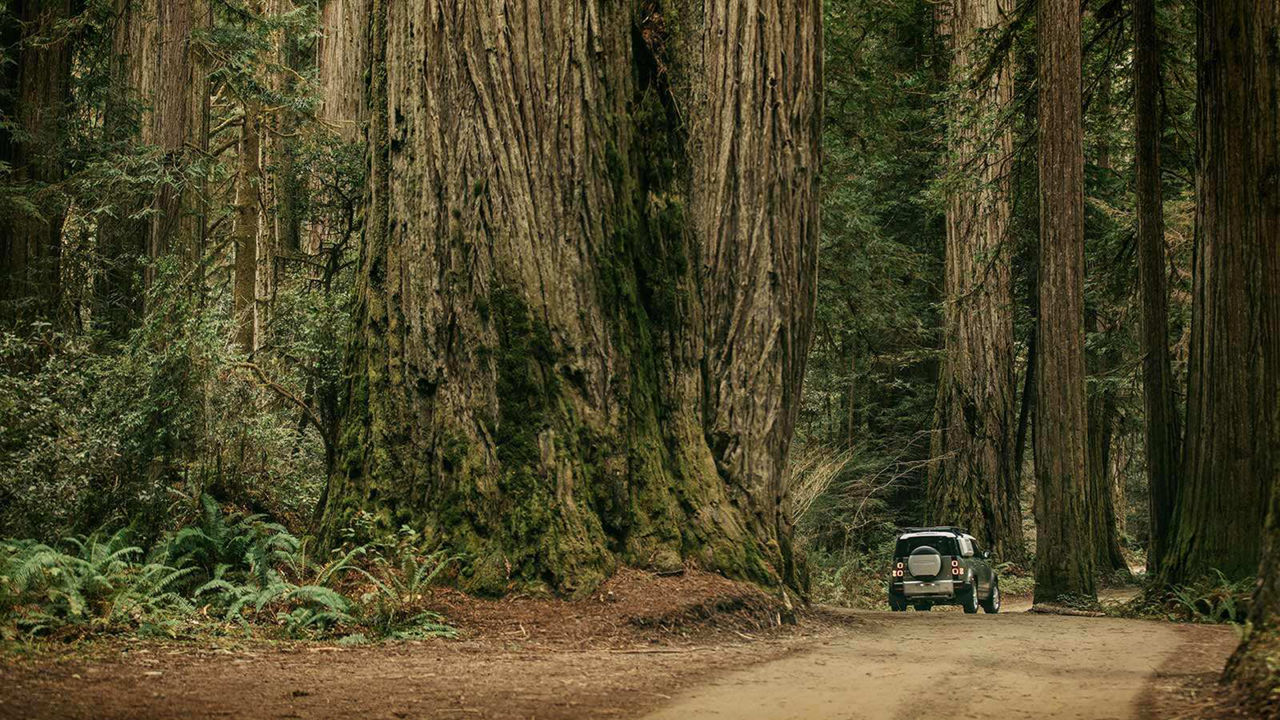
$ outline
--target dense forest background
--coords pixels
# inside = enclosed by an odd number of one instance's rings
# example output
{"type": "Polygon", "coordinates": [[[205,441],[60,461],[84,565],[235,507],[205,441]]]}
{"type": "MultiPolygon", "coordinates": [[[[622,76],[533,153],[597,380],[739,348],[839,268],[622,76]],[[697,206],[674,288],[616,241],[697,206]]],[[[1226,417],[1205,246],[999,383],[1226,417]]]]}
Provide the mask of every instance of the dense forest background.
{"type": "MultiPolygon", "coordinates": [[[[446,579],[487,595],[520,587],[576,595],[622,563],[673,571],[688,562],[836,603],[882,602],[882,565],[899,526],[962,523],[994,550],[1012,585],[1067,604],[1095,602],[1094,584],[1145,574],[1157,605],[1171,588],[1199,587],[1185,612],[1244,620],[1255,583],[1275,455],[1274,298],[1275,110],[1273,3],[1229,2],[1212,12],[1194,2],[1059,2],[852,0],[786,4],[759,23],[759,54],[683,22],[672,3],[645,1],[602,17],[546,14],[535,37],[497,30],[481,17],[436,16],[384,0],[0,0],[0,368],[0,529],[9,562],[29,562],[74,536],[112,537],[201,582],[236,614],[280,600],[310,611],[299,627],[341,624],[351,610],[298,555],[307,546],[387,553],[380,585],[446,579]],[[540,61],[540,45],[564,49],[564,70],[540,61]],[[226,562],[236,532],[247,533],[245,561],[226,562]],[[269,597],[234,589],[233,575],[269,597]]],[[[381,616],[384,627],[425,616],[402,609],[381,616]]]]}

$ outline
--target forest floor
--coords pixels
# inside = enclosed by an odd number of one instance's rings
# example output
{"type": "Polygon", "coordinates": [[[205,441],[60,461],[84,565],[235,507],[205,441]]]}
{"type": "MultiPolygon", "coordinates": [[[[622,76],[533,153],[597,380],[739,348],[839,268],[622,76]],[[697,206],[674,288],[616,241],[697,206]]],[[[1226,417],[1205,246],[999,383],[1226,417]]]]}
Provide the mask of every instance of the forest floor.
{"type": "Polygon", "coordinates": [[[120,639],[0,658],[0,718],[158,719],[163,718],[655,718],[798,719],[947,717],[1050,718],[1206,718],[1214,680],[1236,640],[1230,628],[1028,613],[1029,603],[1008,597],[1002,614],[966,616],[951,607],[926,614],[808,609],[795,624],[780,624],[786,611],[756,590],[699,572],[671,578],[624,571],[593,598],[571,602],[521,598],[483,602],[444,592],[438,604],[463,633],[461,639],[348,648],[316,643],[285,644],[239,640],[161,642],[120,639]]]}

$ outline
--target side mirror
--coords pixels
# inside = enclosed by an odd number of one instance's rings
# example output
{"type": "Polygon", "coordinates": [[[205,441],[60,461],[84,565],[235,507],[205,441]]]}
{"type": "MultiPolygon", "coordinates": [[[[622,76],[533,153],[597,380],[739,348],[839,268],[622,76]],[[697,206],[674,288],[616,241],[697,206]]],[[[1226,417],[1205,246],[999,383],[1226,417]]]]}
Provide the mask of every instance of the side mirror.
{"type": "Polygon", "coordinates": [[[986,550],[982,551],[982,558],[985,560],[989,560],[991,557],[991,553],[989,550],[986,550]]]}

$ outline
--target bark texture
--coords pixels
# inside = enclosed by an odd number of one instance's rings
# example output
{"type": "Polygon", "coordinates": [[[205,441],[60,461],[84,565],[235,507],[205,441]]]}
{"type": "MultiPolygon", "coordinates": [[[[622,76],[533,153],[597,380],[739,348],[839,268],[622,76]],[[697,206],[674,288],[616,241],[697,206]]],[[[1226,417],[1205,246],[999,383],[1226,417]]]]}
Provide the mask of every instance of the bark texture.
{"type": "Polygon", "coordinates": [[[371,181],[357,315],[359,328],[340,468],[330,492],[324,525],[331,536],[361,515],[384,529],[407,524],[469,558],[459,580],[471,590],[497,593],[522,585],[571,594],[593,589],[619,562],[672,570],[687,562],[767,583],[795,582],[784,467],[811,330],[818,228],[816,185],[820,126],[820,5],[810,1],[615,4],[558,0],[498,0],[482,3],[374,0],[369,48],[371,181]]]}
{"type": "Polygon", "coordinates": [[[324,0],[321,10],[322,35],[317,46],[317,64],[322,97],[322,118],[335,129],[344,140],[351,142],[359,138],[368,110],[366,77],[369,70],[369,37],[371,0],[324,0]]]}
{"type": "Polygon", "coordinates": [[[955,0],[942,11],[941,29],[949,38],[952,55],[952,84],[964,89],[949,117],[948,144],[953,166],[946,214],[945,343],[931,444],[932,465],[928,477],[928,516],[931,522],[964,526],[1003,559],[1022,563],[1026,558],[1022,529],[1021,496],[1014,449],[1015,387],[1009,229],[1010,214],[1009,183],[1013,145],[1012,129],[1001,117],[1012,101],[1012,69],[1006,61],[990,65],[990,77],[978,76],[989,64],[984,39],[1007,23],[1010,4],[1001,0],[955,0]]]}
{"type": "Polygon", "coordinates": [[[1238,103],[1236,112],[1204,118],[1201,132],[1213,139],[1220,154],[1204,158],[1206,170],[1219,175],[1219,181],[1241,182],[1221,194],[1207,193],[1201,200],[1243,205],[1247,213],[1232,238],[1251,269],[1247,286],[1254,308],[1259,315],[1256,326],[1264,378],[1253,390],[1261,420],[1270,421],[1253,425],[1254,447],[1270,450],[1264,458],[1254,457],[1248,472],[1257,472],[1268,487],[1270,509],[1264,535],[1258,583],[1246,637],[1228,664],[1226,677],[1275,712],[1276,693],[1280,683],[1274,664],[1280,645],[1280,39],[1280,4],[1274,0],[1251,2],[1237,0],[1202,6],[1201,79],[1208,75],[1214,84],[1205,89],[1219,93],[1219,99],[1238,103]],[[1244,168],[1219,167],[1241,162],[1244,168]]]}
{"type": "MultiPolygon", "coordinates": [[[[1088,426],[1087,431],[1087,467],[1089,478],[1088,516],[1097,572],[1128,571],[1128,566],[1120,546],[1117,518],[1116,485],[1113,480],[1111,455],[1117,411],[1114,394],[1108,389],[1102,389],[1090,395],[1087,401],[1088,426]]],[[[1109,362],[1115,359],[1108,357],[1109,362]]]]}
{"type": "Polygon", "coordinates": [[[1160,65],[1155,13],[1155,0],[1134,0],[1135,136],[1136,198],[1138,269],[1141,298],[1141,348],[1143,360],[1144,441],[1150,524],[1147,552],[1147,572],[1153,576],[1160,571],[1170,535],[1176,498],[1179,486],[1181,437],[1170,358],[1168,320],[1167,254],[1164,234],[1160,152],[1161,126],[1158,98],[1160,65]]]}
{"type": "Polygon", "coordinates": [[[1080,7],[1071,0],[1040,0],[1037,5],[1038,49],[1038,123],[1040,222],[1039,301],[1035,415],[1033,440],[1035,452],[1037,549],[1035,601],[1048,603],[1064,597],[1095,597],[1094,558],[1089,521],[1086,433],[1083,282],[1084,246],[1080,7]]]}
{"type": "Polygon", "coordinates": [[[259,188],[262,174],[261,161],[261,114],[256,101],[247,101],[244,107],[235,197],[236,211],[234,230],[235,248],[233,298],[233,310],[237,344],[243,354],[250,355],[255,351],[258,326],[258,305],[257,300],[260,221],[260,207],[259,188]]]}
{"type": "Polygon", "coordinates": [[[1280,452],[1276,442],[1277,372],[1267,355],[1277,334],[1269,314],[1276,289],[1276,275],[1268,275],[1280,246],[1280,217],[1277,213],[1277,128],[1276,1],[1229,0],[1201,4],[1198,40],[1198,120],[1197,205],[1184,477],[1163,578],[1172,585],[1190,582],[1217,569],[1232,580],[1255,576],[1261,556],[1261,537],[1280,452]]]}
{"type": "Polygon", "coordinates": [[[71,0],[17,0],[7,10],[17,22],[11,39],[16,40],[16,63],[8,69],[12,97],[3,113],[14,121],[14,130],[0,131],[6,136],[0,140],[0,159],[12,167],[11,182],[22,186],[31,206],[10,208],[0,220],[0,317],[9,323],[45,319],[58,320],[60,295],[60,256],[62,228],[67,208],[57,185],[65,175],[63,127],[70,90],[72,48],[65,25],[71,14],[71,0]]]}
{"type": "Polygon", "coordinates": [[[147,238],[147,256],[150,261],[145,274],[148,286],[155,280],[158,260],[172,255],[185,267],[194,266],[202,249],[203,223],[198,191],[185,171],[196,151],[207,149],[209,88],[205,57],[193,39],[194,34],[211,26],[212,16],[208,0],[144,0],[147,26],[141,30],[154,44],[155,56],[145,60],[150,65],[142,71],[141,87],[155,89],[141,98],[149,105],[142,137],[144,142],[158,147],[169,178],[158,187],[152,205],[154,210],[147,238]]]}

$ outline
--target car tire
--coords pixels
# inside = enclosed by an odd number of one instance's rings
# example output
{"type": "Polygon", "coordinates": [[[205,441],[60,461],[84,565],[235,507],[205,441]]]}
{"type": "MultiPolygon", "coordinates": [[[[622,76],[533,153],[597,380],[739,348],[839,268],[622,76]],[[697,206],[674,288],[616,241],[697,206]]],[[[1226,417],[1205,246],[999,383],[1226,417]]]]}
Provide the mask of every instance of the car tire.
{"type": "Polygon", "coordinates": [[[982,606],[984,611],[989,614],[995,614],[999,612],[1001,605],[1001,597],[999,588],[998,579],[993,579],[992,588],[988,598],[982,601],[982,606]]]}
{"type": "Polygon", "coordinates": [[[966,591],[962,591],[959,595],[960,603],[965,614],[977,614],[979,607],[979,603],[977,597],[976,583],[966,591]]]}
{"type": "Polygon", "coordinates": [[[888,601],[891,611],[896,612],[903,612],[908,608],[905,599],[899,599],[891,596],[888,601]]]}
{"type": "Polygon", "coordinates": [[[914,605],[915,610],[918,612],[926,612],[930,611],[932,607],[932,603],[923,602],[919,602],[914,605]]]}

